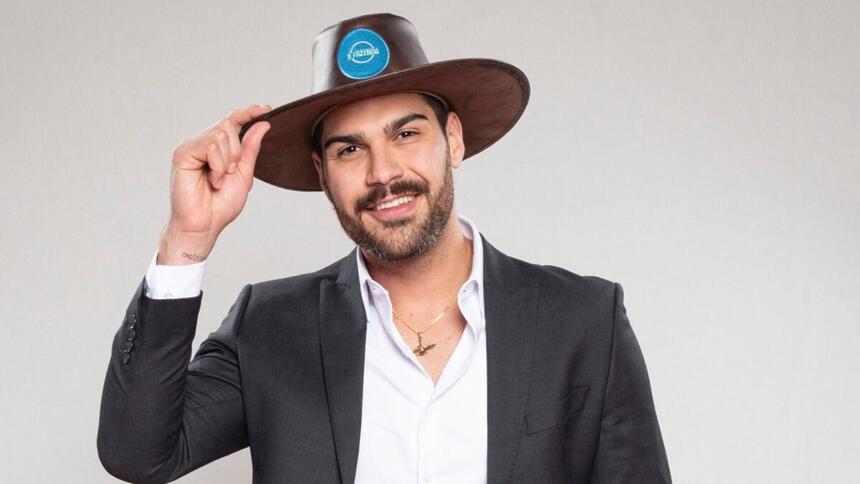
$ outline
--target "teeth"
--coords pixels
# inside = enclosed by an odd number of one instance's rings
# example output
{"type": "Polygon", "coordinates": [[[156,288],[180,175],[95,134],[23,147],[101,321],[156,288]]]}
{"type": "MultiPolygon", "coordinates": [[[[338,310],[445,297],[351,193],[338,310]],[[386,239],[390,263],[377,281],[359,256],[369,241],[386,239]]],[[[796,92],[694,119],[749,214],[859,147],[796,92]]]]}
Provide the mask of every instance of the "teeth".
{"type": "Polygon", "coordinates": [[[410,195],[398,198],[389,202],[377,205],[374,209],[378,211],[381,210],[395,207],[409,202],[415,198],[415,196],[410,195]]]}

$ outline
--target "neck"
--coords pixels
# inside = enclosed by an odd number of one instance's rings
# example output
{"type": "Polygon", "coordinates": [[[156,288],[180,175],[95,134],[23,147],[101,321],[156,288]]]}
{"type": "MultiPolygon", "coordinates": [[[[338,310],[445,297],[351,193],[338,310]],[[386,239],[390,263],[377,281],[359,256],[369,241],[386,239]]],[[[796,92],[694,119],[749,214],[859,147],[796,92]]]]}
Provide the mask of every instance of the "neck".
{"type": "MultiPolygon", "coordinates": [[[[362,251],[369,272],[372,278],[388,290],[395,305],[401,300],[430,300],[439,299],[446,300],[454,298],[459,287],[468,279],[472,264],[472,241],[467,238],[460,229],[456,213],[453,209],[448,223],[436,243],[429,249],[420,255],[400,261],[382,261],[362,251]]],[[[480,236],[473,233],[473,237],[480,236]]]]}

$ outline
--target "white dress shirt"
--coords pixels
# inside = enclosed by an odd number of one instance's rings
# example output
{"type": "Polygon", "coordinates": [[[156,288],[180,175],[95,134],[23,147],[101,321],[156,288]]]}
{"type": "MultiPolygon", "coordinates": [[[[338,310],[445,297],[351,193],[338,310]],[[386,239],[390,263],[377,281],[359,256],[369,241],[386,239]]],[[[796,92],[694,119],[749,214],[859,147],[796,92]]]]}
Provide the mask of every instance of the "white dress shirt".
{"type": "MultiPolygon", "coordinates": [[[[486,348],[483,286],[483,250],[477,227],[467,217],[459,216],[459,225],[464,235],[472,241],[473,255],[470,275],[458,292],[459,308],[467,323],[462,335],[435,385],[393,323],[390,297],[387,290],[371,278],[360,250],[356,251],[358,274],[367,323],[360,443],[355,483],[359,484],[394,483],[448,483],[455,484],[487,483],[487,391],[486,348]]],[[[146,296],[155,299],[194,297],[200,294],[206,261],[184,266],[156,266],[154,255],[146,275],[146,296]]]]}

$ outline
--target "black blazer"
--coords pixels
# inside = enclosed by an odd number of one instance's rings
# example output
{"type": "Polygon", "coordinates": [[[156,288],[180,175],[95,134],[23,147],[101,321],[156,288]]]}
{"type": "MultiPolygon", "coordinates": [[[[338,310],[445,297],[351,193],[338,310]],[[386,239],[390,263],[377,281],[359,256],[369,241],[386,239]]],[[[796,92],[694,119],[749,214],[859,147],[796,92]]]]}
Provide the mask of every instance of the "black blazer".
{"type": "MultiPolygon", "coordinates": [[[[189,365],[201,297],[167,300],[147,299],[141,280],[114,340],[102,396],[97,446],[100,460],[110,474],[132,482],[168,482],[223,456],[250,445],[254,483],[352,483],[355,477],[360,431],[366,327],[354,252],[317,272],[245,286],[220,327],[203,342],[189,365]]],[[[597,277],[579,276],[558,267],[533,265],[504,255],[483,239],[487,352],[488,434],[488,483],[667,483],[670,475],[643,357],[625,312],[621,285],[597,277]]]]}

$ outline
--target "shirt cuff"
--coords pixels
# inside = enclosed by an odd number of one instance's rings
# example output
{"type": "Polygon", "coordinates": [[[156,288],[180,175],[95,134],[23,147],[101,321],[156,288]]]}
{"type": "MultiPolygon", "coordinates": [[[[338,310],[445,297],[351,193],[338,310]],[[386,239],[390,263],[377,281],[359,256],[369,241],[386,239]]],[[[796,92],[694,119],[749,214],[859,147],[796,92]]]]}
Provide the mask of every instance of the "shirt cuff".
{"type": "Polygon", "coordinates": [[[168,299],[197,297],[201,293],[206,260],[194,264],[182,265],[156,265],[158,251],[152,258],[145,277],[145,295],[151,299],[168,299]]]}

